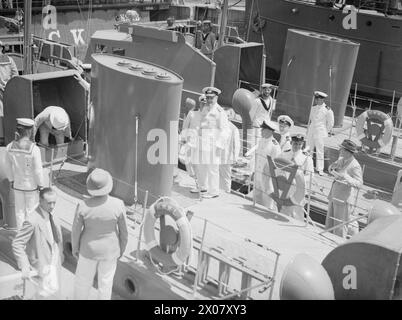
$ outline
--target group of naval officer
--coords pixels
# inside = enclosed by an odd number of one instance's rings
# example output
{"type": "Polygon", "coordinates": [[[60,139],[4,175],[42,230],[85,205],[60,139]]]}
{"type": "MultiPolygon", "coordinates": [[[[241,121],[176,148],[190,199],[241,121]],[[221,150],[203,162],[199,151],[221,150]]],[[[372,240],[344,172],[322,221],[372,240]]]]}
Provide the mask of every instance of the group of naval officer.
{"type": "MultiPolygon", "coordinates": [[[[272,96],[272,84],[262,84],[260,96],[256,97],[253,123],[255,139],[254,146],[244,155],[249,158],[250,168],[253,173],[254,183],[253,189],[255,201],[270,210],[277,210],[277,204],[271,195],[273,191],[272,179],[267,165],[267,155],[273,159],[280,158],[293,162],[304,175],[307,190],[311,185],[310,180],[314,178],[315,170],[319,176],[324,176],[324,139],[331,135],[334,124],[334,114],[330,107],[324,102],[328,95],[320,91],[315,91],[309,118],[306,136],[299,134],[291,134],[295,122],[287,115],[279,115],[276,122],[271,120],[275,107],[275,101],[272,96]],[[280,139],[276,140],[274,136],[275,132],[280,134],[280,139]],[[315,149],[315,169],[312,156],[315,149]]],[[[203,88],[203,94],[199,98],[198,107],[192,99],[187,100],[187,108],[191,109],[184,121],[181,137],[191,155],[187,165],[188,169],[197,182],[197,187],[190,192],[199,192],[203,198],[218,198],[220,189],[230,192],[231,188],[231,168],[240,158],[241,150],[240,133],[228,118],[229,113],[220,106],[217,102],[220,90],[213,87],[203,88]]],[[[340,155],[338,160],[328,168],[328,173],[334,178],[332,186],[328,196],[329,203],[325,227],[330,228],[349,220],[351,206],[354,190],[360,187],[363,181],[361,167],[354,156],[358,149],[356,144],[350,140],[344,140],[340,147],[340,155]]],[[[304,220],[304,211],[301,205],[283,209],[282,211],[299,220],[304,220]]],[[[333,229],[333,233],[344,237],[352,231],[347,226],[333,229]]]]}

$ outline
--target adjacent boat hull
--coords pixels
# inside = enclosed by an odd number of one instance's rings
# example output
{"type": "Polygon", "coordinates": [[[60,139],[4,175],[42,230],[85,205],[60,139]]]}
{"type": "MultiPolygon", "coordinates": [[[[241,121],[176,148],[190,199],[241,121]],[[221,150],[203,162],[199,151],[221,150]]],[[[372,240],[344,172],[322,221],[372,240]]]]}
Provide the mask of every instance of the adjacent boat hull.
{"type": "Polygon", "coordinates": [[[402,20],[392,18],[379,14],[357,13],[357,29],[347,29],[343,28],[343,21],[347,14],[337,9],[304,3],[300,1],[282,0],[255,0],[246,2],[246,17],[252,8],[251,23],[248,33],[248,41],[265,41],[267,56],[268,77],[278,79],[281,69],[285,46],[287,30],[293,28],[322,33],[348,39],[360,43],[360,50],[353,81],[358,83],[361,91],[375,94],[391,96],[393,91],[402,91],[402,81],[400,77],[402,70],[402,62],[400,58],[402,33],[402,20]],[[256,16],[258,11],[262,21],[260,25],[262,29],[258,28],[256,16]]]}

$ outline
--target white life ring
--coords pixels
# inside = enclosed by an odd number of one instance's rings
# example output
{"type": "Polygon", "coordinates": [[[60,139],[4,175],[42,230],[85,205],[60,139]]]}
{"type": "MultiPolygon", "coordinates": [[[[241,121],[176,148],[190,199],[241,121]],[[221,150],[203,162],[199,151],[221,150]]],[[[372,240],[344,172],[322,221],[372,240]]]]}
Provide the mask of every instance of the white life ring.
{"type": "Polygon", "coordinates": [[[362,143],[362,145],[367,147],[372,150],[376,150],[381,148],[387,145],[391,141],[392,137],[393,127],[393,123],[391,117],[380,111],[376,110],[367,110],[358,117],[356,121],[356,127],[357,137],[362,143]],[[367,122],[367,129],[364,128],[367,122]],[[377,124],[373,127],[372,123],[377,124]],[[376,128],[380,125],[380,129],[376,128]],[[377,133],[373,130],[377,129],[377,133]]]}
{"type": "Polygon", "coordinates": [[[179,266],[183,264],[190,255],[192,248],[192,232],[190,223],[187,218],[183,208],[178,205],[176,201],[168,197],[163,197],[154,202],[147,212],[144,221],[144,238],[146,250],[153,256],[157,257],[158,260],[172,266],[179,266]],[[154,226],[157,219],[164,215],[169,215],[174,219],[179,231],[179,245],[176,251],[170,254],[162,250],[155,237],[155,231],[154,226]]]}

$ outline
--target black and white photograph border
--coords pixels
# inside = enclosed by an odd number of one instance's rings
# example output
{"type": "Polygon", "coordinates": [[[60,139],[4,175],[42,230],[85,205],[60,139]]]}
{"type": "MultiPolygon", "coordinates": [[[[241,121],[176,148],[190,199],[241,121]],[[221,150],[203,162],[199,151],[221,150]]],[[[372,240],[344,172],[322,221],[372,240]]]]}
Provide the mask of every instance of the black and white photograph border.
{"type": "Polygon", "coordinates": [[[0,300],[154,300],[143,305],[149,318],[250,317],[259,311],[254,300],[400,300],[402,296],[402,236],[402,146],[399,142],[402,123],[401,45],[402,0],[78,0],[70,1],[2,0],[0,8],[0,300]]]}

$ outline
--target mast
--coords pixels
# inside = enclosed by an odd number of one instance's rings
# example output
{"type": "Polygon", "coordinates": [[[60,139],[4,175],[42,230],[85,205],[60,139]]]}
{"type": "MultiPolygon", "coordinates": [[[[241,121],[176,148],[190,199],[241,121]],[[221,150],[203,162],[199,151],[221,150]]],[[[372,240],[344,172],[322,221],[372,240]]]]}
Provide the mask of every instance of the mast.
{"type": "Polygon", "coordinates": [[[228,12],[228,0],[224,0],[221,18],[220,28],[219,31],[219,35],[218,48],[219,48],[223,45],[224,41],[224,38],[227,24],[228,12]]]}
{"type": "Polygon", "coordinates": [[[30,74],[32,71],[32,63],[31,40],[31,36],[30,31],[31,27],[32,5],[32,0],[25,0],[24,11],[24,36],[23,55],[24,53],[23,62],[23,74],[30,74]]]}

